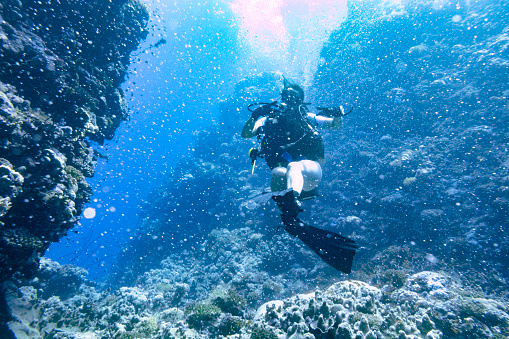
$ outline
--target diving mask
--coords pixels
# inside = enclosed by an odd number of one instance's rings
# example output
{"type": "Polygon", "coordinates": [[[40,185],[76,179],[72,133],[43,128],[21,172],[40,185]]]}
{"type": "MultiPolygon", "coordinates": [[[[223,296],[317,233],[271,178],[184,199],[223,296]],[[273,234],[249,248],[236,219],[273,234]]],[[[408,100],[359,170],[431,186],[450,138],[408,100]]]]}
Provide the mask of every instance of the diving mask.
{"type": "Polygon", "coordinates": [[[281,101],[284,103],[291,105],[299,104],[302,102],[301,93],[293,88],[289,87],[284,89],[281,94],[281,101]]]}

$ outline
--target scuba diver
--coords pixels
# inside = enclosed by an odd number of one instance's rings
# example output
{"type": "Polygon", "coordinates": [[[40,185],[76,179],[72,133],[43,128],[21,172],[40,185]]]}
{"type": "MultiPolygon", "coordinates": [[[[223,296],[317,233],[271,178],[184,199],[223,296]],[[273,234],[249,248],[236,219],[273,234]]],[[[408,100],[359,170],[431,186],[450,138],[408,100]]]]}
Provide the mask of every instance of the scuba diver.
{"type": "Polygon", "coordinates": [[[250,119],[245,123],[241,135],[244,139],[256,136],[261,140],[260,147],[250,149],[249,155],[252,161],[251,174],[258,157],[264,158],[272,172],[270,197],[275,201],[280,211],[285,230],[291,235],[300,239],[326,262],[341,272],[350,273],[354,255],[358,245],[352,240],[341,236],[333,232],[322,230],[306,224],[298,218],[298,214],[302,212],[301,201],[318,197],[317,188],[322,178],[322,169],[320,164],[324,159],[324,144],[318,128],[338,129],[341,125],[342,118],[351,112],[345,113],[342,106],[334,108],[316,107],[321,113],[317,115],[310,112],[304,100],[304,90],[299,85],[291,83],[284,78],[284,87],[281,93],[281,102],[257,103],[248,106],[248,110],[252,113],[250,119]],[[252,106],[259,106],[252,111],[252,106]]]}

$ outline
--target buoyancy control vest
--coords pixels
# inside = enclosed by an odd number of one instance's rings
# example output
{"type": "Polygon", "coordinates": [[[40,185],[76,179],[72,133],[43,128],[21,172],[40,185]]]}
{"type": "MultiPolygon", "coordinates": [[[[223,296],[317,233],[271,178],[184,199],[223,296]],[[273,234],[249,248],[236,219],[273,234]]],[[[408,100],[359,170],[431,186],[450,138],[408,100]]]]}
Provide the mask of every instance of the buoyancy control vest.
{"type": "Polygon", "coordinates": [[[321,136],[317,128],[311,125],[307,118],[307,114],[304,110],[303,114],[285,115],[275,115],[273,114],[268,116],[263,127],[263,137],[260,151],[269,167],[273,169],[277,167],[285,167],[292,161],[308,160],[319,161],[323,160],[324,156],[324,144],[321,136]]]}

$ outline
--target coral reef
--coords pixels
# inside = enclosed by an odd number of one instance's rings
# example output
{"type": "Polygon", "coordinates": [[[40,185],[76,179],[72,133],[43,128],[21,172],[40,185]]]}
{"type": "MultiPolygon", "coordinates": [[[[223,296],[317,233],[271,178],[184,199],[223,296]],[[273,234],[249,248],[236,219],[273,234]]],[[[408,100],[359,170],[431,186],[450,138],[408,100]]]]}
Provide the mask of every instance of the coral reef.
{"type": "Polygon", "coordinates": [[[11,207],[12,201],[22,190],[22,186],[24,179],[22,175],[14,170],[10,162],[5,159],[0,159],[0,176],[0,190],[1,194],[0,203],[0,217],[4,216],[11,207]]]}
{"type": "Polygon", "coordinates": [[[509,315],[507,311],[507,303],[471,295],[451,279],[439,273],[425,271],[410,276],[404,286],[388,294],[385,286],[380,289],[359,281],[345,281],[339,282],[322,291],[299,295],[282,301],[272,301],[265,304],[258,310],[253,321],[287,337],[305,338],[462,338],[466,336],[474,338],[497,337],[506,337],[509,332],[509,315]]]}
{"type": "Polygon", "coordinates": [[[43,254],[51,242],[57,241],[74,225],[91,194],[91,190],[84,178],[93,176],[97,156],[92,149],[89,141],[102,142],[113,137],[115,130],[128,114],[125,100],[120,85],[124,80],[130,53],[147,34],[146,26],[148,13],[144,5],[134,0],[96,1],[55,1],[7,0],[0,4],[0,145],[1,151],[0,159],[0,282],[18,272],[30,276],[37,270],[39,256],[43,254]]]}
{"type": "MultiPolygon", "coordinates": [[[[407,276],[402,286],[383,285],[376,287],[357,280],[341,281],[324,288],[315,288],[313,292],[295,295],[274,301],[270,295],[259,296],[257,302],[245,304],[240,294],[248,295],[256,290],[257,282],[241,285],[236,284],[234,289],[223,284],[209,285],[203,289],[206,293],[200,296],[195,293],[196,286],[171,283],[179,275],[170,269],[148,271],[135,287],[125,287],[111,293],[101,292],[83,277],[83,270],[62,266],[43,258],[40,273],[31,281],[10,281],[6,286],[7,305],[14,316],[8,327],[19,338],[141,338],[294,338],[491,338],[506,338],[509,334],[508,301],[491,299],[481,292],[467,288],[455,280],[440,273],[425,271],[407,276]],[[52,281],[70,280],[77,282],[74,293],[52,287],[52,281]]],[[[210,267],[202,266],[202,278],[211,279],[210,267]]],[[[244,274],[255,274],[246,266],[244,274]]],[[[282,284],[293,284],[288,280],[282,284]]],[[[200,276],[194,273],[195,280],[200,276]]]]}
{"type": "MultiPolygon", "coordinates": [[[[390,246],[419,247],[428,254],[429,264],[444,263],[468,274],[474,282],[490,290],[509,278],[506,259],[509,247],[507,236],[509,191],[507,187],[509,175],[507,142],[509,137],[507,82],[500,79],[509,76],[507,59],[508,41],[506,16],[509,12],[507,4],[491,0],[482,5],[466,1],[436,5],[434,1],[409,2],[368,2],[350,2],[348,19],[331,36],[321,53],[323,61],[317,72],[315,87],[321,90],[320,102],[340,101],[355,106],[352,114],[345,120],[342,133],[327,135],[330,152],[324,166],[325,180],[324,198],[335,202],[329,205],[317,205],[317,214],[343,228],[357,227],[357,240],[365,248],[356,259],[360,262],[367,260],[365,268],[368,272],[390,246]],[[346,216],[357,216],[360,221],[356,226],[346,216]]],[[[415,260],[408,256],[409,262],[398,261],[403,266],[415,268],[415,260]]]]}

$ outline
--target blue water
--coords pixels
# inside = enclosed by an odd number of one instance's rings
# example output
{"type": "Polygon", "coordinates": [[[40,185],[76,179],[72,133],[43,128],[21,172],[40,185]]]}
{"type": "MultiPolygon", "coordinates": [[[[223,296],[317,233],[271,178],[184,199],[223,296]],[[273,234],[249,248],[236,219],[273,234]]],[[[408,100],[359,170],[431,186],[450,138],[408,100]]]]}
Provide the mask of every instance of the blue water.
{"type": "Polygon", "coordinates": [[[154,99],[169,97],[174,88],[165,83],[163,78],[147,77],[146,73],[153,74],[150,64],[145,63],[154,59],[153,54],[141,54],[138,62],[132,65],[129,79],[124,85],[131,113],[131,119],[123,124],[116,134],[115,138],[102,146],[96,144],[94,148],[109,159],[99,159],[94,177],[88,180],[94,190],[93,201],[85,208],[93,208],[97,214],[93,219],[82,218],[78,224],[60,243],[52,245],[46,255],[62,263],[71,263],[87,268],[91,279],[100,279],[108,272],[121,245],[129,239],[131,233],[136,227],[141,204],[149,192],[160,183],[160,179],[170,170],[178,158],[189,154],[192,144],[191,132],[198,127],[193,121],[172,116],[171,112],[175,110],[174,106],[166,100],[154,99]]]}
{"type": "Polygon", "coordinates": [[[88,269],[90,279],[99,280],[108,274],[122,245],[128,241],[138,222],[141,206],[152,189],[158,186],[165,174],[170,173],[178,158],[189,155],[193,148],[193,133],[215,123],[218,115],[217,105],[233,93],[234,84],[244,77],[264,71],[280,71],[289,76],[297,76],[309,83],[319,62],[319,51],[328,34],[340,23],[346,12],[346,2],[320,1],[311,6],[305,1],[295,1],[288,4],[278,3],[266,6],[260,1],[179,1],[178,5],[154,0],[145,0],[151,14],[149,37],[132,56],[128,79],[123,85],[130,112],[130,120],[121,125],[114,139],[102,145],[95,145],[95,149],[109,159],[99,159],[94,178],[87,179],[94,191],[92,199],[85,209],[96,213],[82,219],[59,243],[53,244],[45,255],[63,264],[72,263],[88,269]]]}

